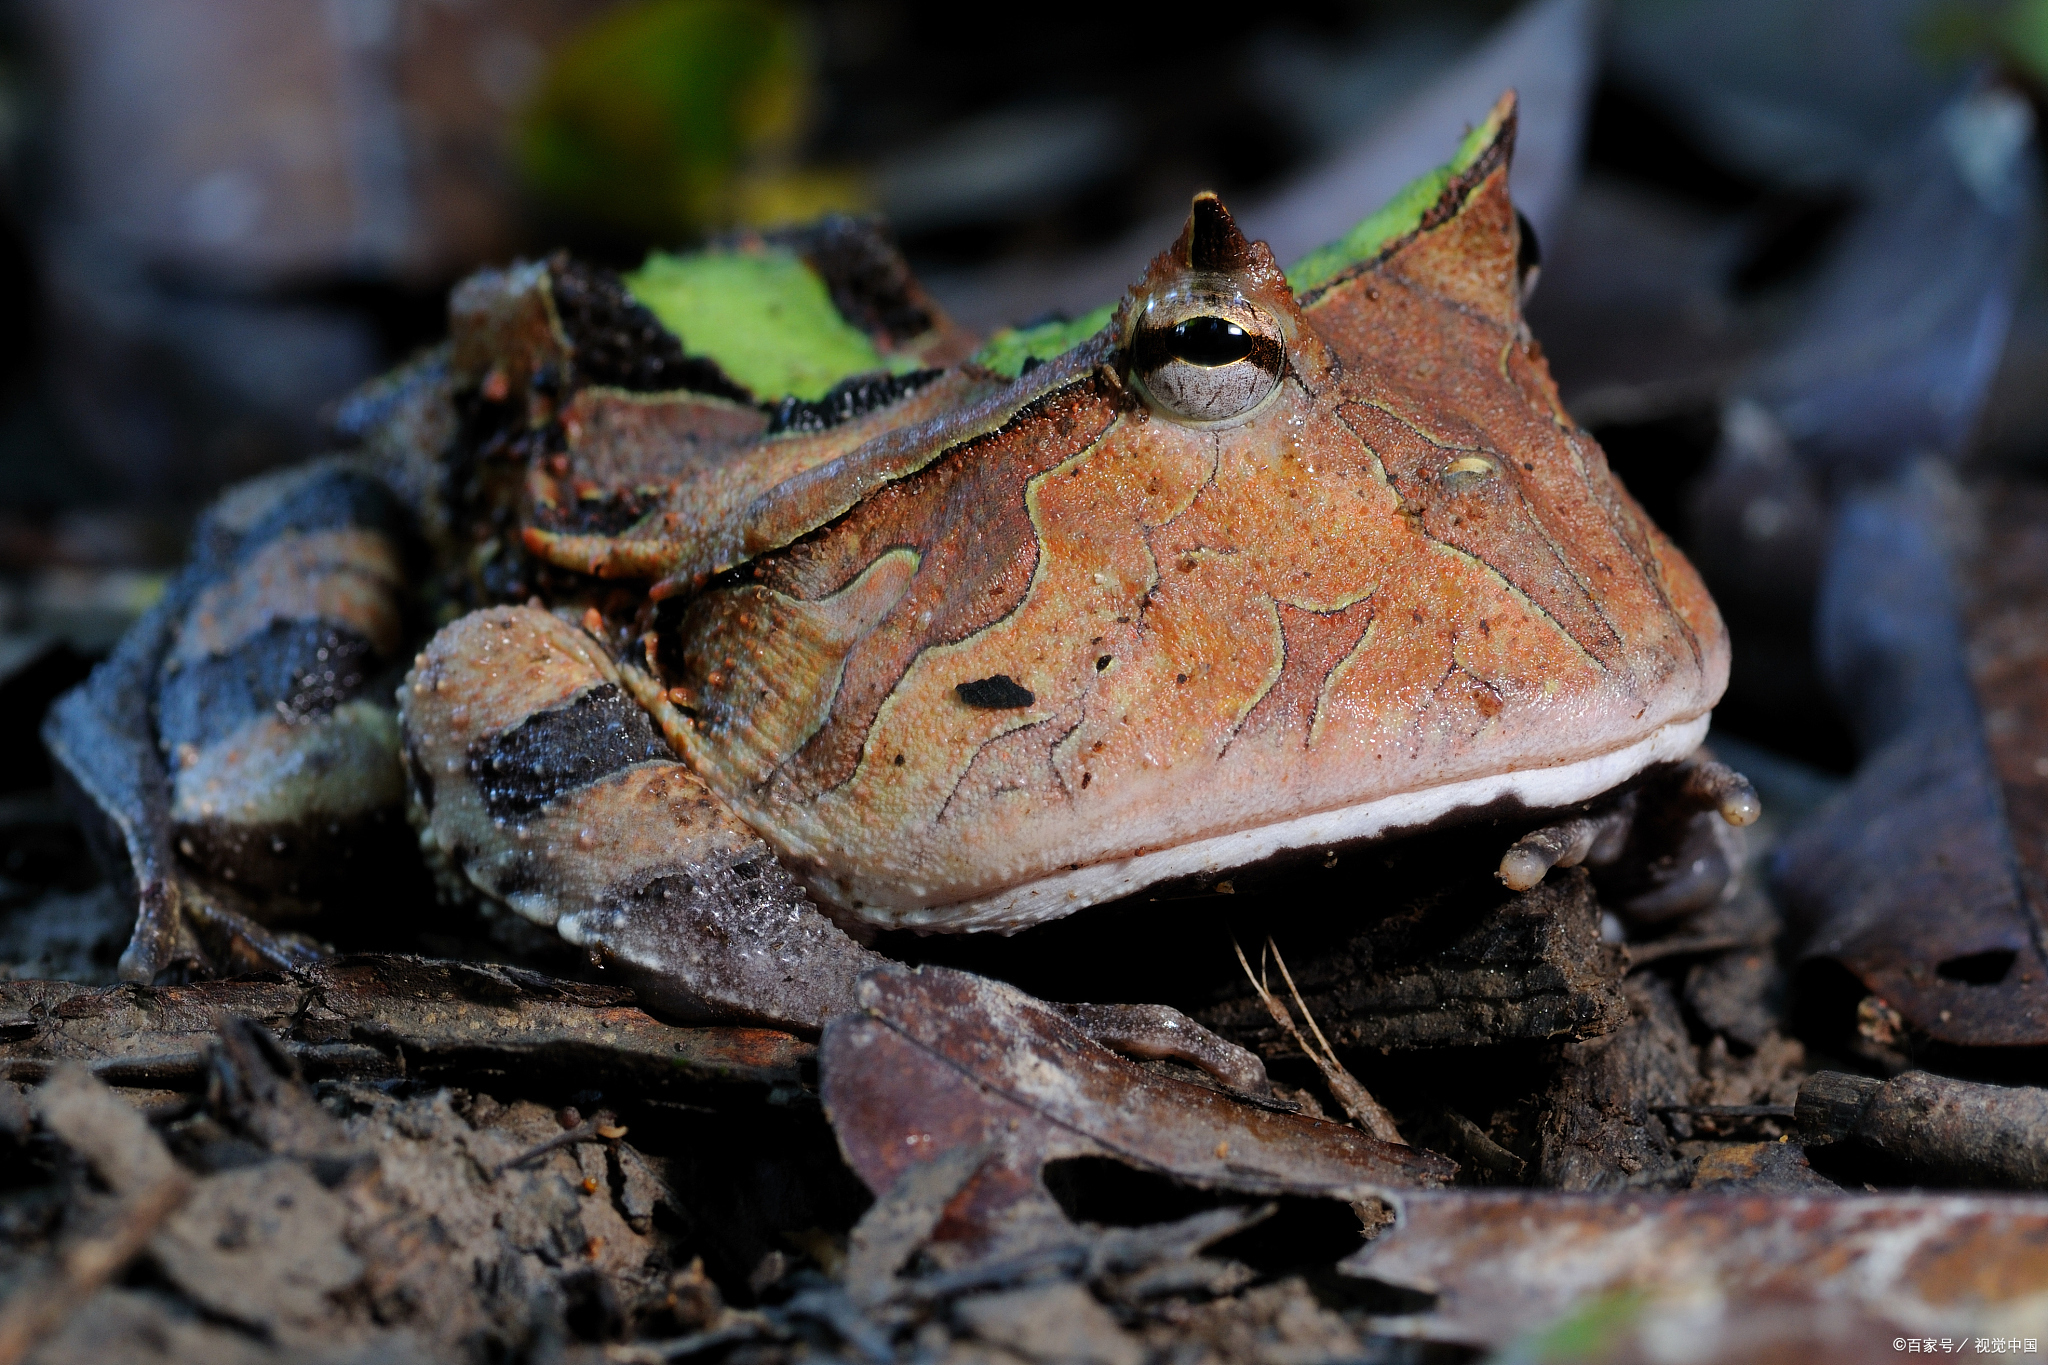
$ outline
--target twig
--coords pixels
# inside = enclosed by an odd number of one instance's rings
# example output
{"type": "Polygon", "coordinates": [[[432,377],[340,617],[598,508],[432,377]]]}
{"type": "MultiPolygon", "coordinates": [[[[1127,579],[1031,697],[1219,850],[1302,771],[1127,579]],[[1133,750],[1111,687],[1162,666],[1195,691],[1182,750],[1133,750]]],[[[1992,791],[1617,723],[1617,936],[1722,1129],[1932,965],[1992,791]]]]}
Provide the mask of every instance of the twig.
{"type": "Polygon", "coordinates": [[[1770,947],[1771,939],[1751,936],[1715,936],[1678,937],[1641,944],[1627,944],[1630,972],[1649,963],[1670,957],[1728,951],[1737,949],[1770,947]]]}
{"type": "Polygon", "coordinates": [[[1246,975],[1271,1017],[1321,1071],[1334,1096],[1354,1122],[1370,1136],[1399,1145],[1408,1146],[1387,1110],[1353,1077],[1337,1058],[1300,995],[1273,940],[1269,936],[1261,956],[1271,952],[1296,1003],[1321,1046],[1321,1051],[1309,1044],[1283,1003],[1275,997],[1260,975],[1254,974],[1240,945],[1233,938],[1233,948],[1246,975]]]}
{"type": "Polygon", "coordinates": [[[1518,1179],[1526,1173],[1526,1162],[1503,1147],[1473,1121],[1457,1110],[1447,1106],[1443,1111],[1446,1120],[1468,1155],[1480,1165],[1497,1174],[1518,1179]]]}
{"type": "Polygon", "coordinates": [[[507,1170],[525,1166],[554,1151],[589,1141],[612,1142],[625,1136],[628,1130],[616,1123],[615,1115],[607,1111],[599,1111],[593,1117],[502,1162],[492,1169],[489,1179],[495,1181],[507,1170]]]}
{"type": "Polygon", "coordinates": [[[605,1347],[605,1358],[620,1365],[649,1365],[653,1363],[685,1359],[725,1345],[773,1334],[774,1326],[760,1314],[727,1312],[723,1325],[679,1337],[617,1344],[605,1347]]]}
{"type": "Polygon", "coordinates": [[[1795,1117],[1795,1106],[1788,1104],[1728,1105],[1660,1104],[1648,1106],[1651,1112],[1681,1114],[1700,1117],[1740,1119],[1745,1118],[1768,1119],[1791,1119],[1795,1117]]]}

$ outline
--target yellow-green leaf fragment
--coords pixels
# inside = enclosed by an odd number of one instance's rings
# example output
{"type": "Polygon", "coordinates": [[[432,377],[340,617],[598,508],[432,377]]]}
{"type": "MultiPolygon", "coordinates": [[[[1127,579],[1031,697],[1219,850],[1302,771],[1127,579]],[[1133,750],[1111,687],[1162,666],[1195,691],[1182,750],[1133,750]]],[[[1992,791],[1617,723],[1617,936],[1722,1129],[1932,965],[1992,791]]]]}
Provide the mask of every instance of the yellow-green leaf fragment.
{"type": "Polygon", "coordinates": [[[1449,162],[1416,178],[1395,195],[1392,200],[1351,229],[1345,236],[1309,253],[1285,271],[1290,286],[1298,296],[1328,283],[1353,265],[1372,260],[1386,245],[1415,230],[1455,176],[1470,168],[1500,133],[1502,111],[1498,106],[1484,121],[1470,130],[1449,162]]]}
{"type": "Polygon", "coordinates": [[[1014,379],[1021,374],[1027,361],[1050,361],[1090,339],[1108,323],[1115,310],[1114,304],[1100,307],[1076,319],[1051,321],[1026,328],[1006,328],[996,333],[972,358],[973,363],[1004,377],[1014,379]]]}
{"type": "Polygon", "coordinates": [[[836,384],[854,376],[915,367],[908,358],[885,359],[867,335],[842,318],[822,281],[798,255],[780,248],[745,250],[715,250],[687,255],[651,254],[639,270],[624,277],[628,291],[680,339],[687,353],[712,358],[728,376],[765,401],[787,396],[815,402],[836,384]]]}
{"type": "Polygon", "coordinates": [[[1649,1296],[1638,1288],[1620,1288],[1581,1301],[1556,1322],[1527,1333],[1512,1342],[1493,1358],[1493,1365],[1560,1365],[1564,1362],[1585,1362],[1606,1359],[1617,1353],[1641,1323],[1650,1304],[1649,1296]]]}

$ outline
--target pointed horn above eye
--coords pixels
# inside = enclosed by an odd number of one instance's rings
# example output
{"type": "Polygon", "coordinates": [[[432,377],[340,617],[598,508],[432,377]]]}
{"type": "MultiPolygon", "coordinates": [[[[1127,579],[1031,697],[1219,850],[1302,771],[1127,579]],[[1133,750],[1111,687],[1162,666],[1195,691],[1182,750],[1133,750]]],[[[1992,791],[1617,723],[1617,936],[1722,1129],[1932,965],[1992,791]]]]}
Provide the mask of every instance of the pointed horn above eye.
{"type": "Polygon", "coordinates": [[[1232,272],[1248,269],[1253,260],[1251,246],[1215,193],[1203,190],[1194,197],[1188,222],[1175,252],[1190,268],[1203,271],[1232,272]]]}

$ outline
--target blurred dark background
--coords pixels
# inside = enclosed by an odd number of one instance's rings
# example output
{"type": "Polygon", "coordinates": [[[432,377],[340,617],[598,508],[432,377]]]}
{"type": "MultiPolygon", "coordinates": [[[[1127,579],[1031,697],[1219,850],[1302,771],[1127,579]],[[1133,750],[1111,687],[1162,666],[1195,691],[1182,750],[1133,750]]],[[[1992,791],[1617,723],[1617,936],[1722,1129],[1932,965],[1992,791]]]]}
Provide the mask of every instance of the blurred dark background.
{"type": "Polygon", "coordinates": [[[1654,516],[1700,559],[1736,626],[1739,674],[1717,727],[1823,773],[1847,771],[1855,751],[1805,663],[1810,596],[1778,589],[1814,569],[1825,530],[1809,490],[1769,474],[1773,440],[1799,440],[1785,359],[1846,327],[1863,343],[1912,350],[1965,314],[1974,328],[1945,426],[1925,439],[1961,463],[2028,467],[2048,446],[2048,273],[2038,252],[2030,106],[2048,61],[2048,4],[2029,0],[1578,0],[1271,4],[1181,16],[1137,8],[981,10],[895,0],[775,5],[734,0],[8,0],[0,6],[0,678],[9,710],[30,713],[109,644],[179,558],[190,517],[220,485],[324,448],[336,399],[443,331],[446,288],[470,269],[563,245],[616,265],[714,233],[844,209],[885,214],[939,298],[977,330],[1108,301],[1170,234],[1191,190],[1216,187],[1285,260],[1338,233],[1446,153],[1507,84],[1522,90],[1525,122],[1514,190],[1546,248],[1531,317],[1571,405],[1654,516]],[[1907,203],[1932,137],[1981,201],[1907,203]],[[1870,317],[1848,320],[1829,299],[1874,295],[1870,317]],[[1930,278],[1957,297],[1926,303],[1930,278]]]}

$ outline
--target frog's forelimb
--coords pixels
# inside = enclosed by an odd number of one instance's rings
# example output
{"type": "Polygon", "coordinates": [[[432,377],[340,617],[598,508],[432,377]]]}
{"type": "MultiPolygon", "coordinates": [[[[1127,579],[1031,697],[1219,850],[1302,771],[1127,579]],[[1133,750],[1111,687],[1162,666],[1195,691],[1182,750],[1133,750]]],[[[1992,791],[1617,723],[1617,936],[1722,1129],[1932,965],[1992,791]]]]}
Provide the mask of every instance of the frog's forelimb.
{"type": "Polygon", "coordinates": [[[854,983],[885,960],[854,942],[813,907],[770,849],[681,763],[622,685],[618,666],[583,628],[534,606],[476,611],[440,631],[419,655],[399,692],[412,816],[444,888],[505,906],[583,946],[628,980],[647,1003],[678,1017],[754,1022],[811,1031],[852,1005],[854,983]]]}
{"type": "Polygon", "coordinates": [[[1598,867],[1614,862],[1625,844],[1633,815],[1633,802],[1624,800],[1600,814],[1572,818],[1534,830],[1517,841],[1503,856],[1497,876],[1513,891],[1525,891],[1539,884],[1552,867],[1572,868],[1586,862],[1598,867]]]}
{"type": "MultiPolygon", "coordinates": [[[[817,1030],[833,1015],[856,1009],[855,983],[887,960],[857,943],[814,907],[771,850],[679,761],[636,700],[653,696],[645,677],[613,659],[583,625],[533,606],[478,611],[441,630],[419,655],[399,694],[414,817],[427,858],[457,895],[482,896],[561,933],[628,978],[645,1002],[674,1015],[817,1030]]],[[[1083,1004],[1060,1007],[1089,1037],[1125,1055],[1186,1061],[1243,1095],[1272,1096],[1260,1059],[1169,1008],[1155,1005],[1083,1004]]]]}
{"type": "Polygon", "coordinates": [[[1715,900],[1741,862],[1734,832],[1755,822],[1762,805],[1748,779],[1701,752],[1615,799],[1607,808],[1541,827],[1520,838],[1503,856],[1497,876],[1512,890],[1525,891],[1540,883],[1552,867],[1628,865],[1633,875],[1617,877],[1612,896],[1618,907],[1638,919],[1655,921],[1699,909],[1715,900]]]}
{"type": "Polygon", "coordinates": [[[124,637],[84,684],[59,699],[45,719],[41,735],[95,854],[137,906],[135,926],[118,964],[122,979],[148,981],[176,966],[200,966],[204,955],[181,915],[181,892],[171,834],[168,780],[149,719],[156,668],[190,594],[188,570],[124,637]]]}

